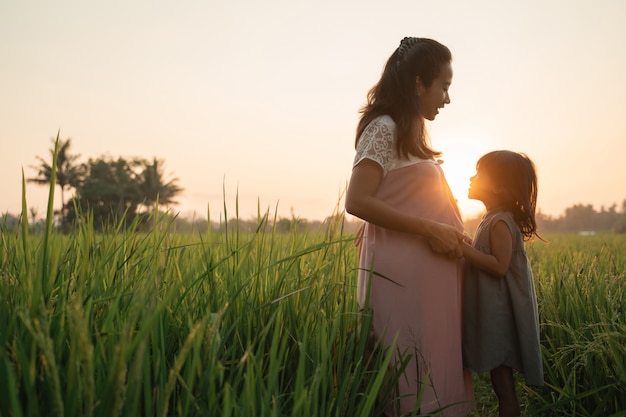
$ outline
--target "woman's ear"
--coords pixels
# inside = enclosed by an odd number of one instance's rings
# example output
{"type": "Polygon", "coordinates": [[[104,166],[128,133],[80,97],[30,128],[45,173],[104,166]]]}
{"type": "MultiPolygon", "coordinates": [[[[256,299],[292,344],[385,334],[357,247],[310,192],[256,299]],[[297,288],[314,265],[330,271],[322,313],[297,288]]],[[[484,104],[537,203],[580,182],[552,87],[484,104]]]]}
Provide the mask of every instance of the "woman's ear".
{"type": "Polygon", "coordinates": [[[424,92],[425,88],[423,83],[419,76],[417,76],[416,79],[416,92],[419,98],[424,92]]]}

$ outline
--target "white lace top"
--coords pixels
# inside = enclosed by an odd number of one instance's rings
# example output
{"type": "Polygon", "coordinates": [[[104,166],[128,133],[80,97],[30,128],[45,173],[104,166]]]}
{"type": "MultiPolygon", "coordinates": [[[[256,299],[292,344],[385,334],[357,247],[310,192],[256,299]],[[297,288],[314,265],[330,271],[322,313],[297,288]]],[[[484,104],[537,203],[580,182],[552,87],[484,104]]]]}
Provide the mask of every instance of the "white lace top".
{"type": "Polygon", "coordinates": [[[432,159],[423,159],[413,155],[406,158],[399,156],[396,147],[397,136],[396,131],[396,124],[390,116],[386,115],[382,115],[372,120],[362,133],[357,145],[355,158],[353,164],[353,168],[364,159],[369,159],[375,161],[383,168],[384,174],[390,171],[421,162],[439,163],[432,159]]]}

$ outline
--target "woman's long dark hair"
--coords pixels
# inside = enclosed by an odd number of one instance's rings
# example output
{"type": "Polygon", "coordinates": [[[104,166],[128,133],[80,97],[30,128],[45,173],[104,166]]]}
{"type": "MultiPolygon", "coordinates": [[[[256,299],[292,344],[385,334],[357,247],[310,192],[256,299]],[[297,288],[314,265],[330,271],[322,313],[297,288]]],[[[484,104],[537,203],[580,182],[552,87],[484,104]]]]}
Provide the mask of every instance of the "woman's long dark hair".
{"type": "Polygon", "coordinates": [[[526,240],[531,239],[533,235],[537,236],[537,227],[535,219],[536,204],[538,191],[537,186],[537,177],[535,165],[525,154],[504,150],[490,152],[482,156],[477,163],[477,171],[486,173],[497,185],[501,186],[502,198],[501,204],[503,209],[512,213],[515,220],[526,240]]]}
{"type": "Polygon", "coordinates": [[[425,87],[429,87],[441,71],[442,66],[451,62],[452,58],[450,50],[440,43],[431,39],[410,37],[405,37],[386,63],[381,77],[378,83],[371,88],[367,96],[367,102],[360,110],[361,116],[357,128],[355,146],[368,124],[377,117],[383,115],[388,115],[394,120],[397,130],[397,154],[406,157],[410,154],[426,159],[441,156],[440,152],[433,150],[430,146],[425,126],[424,119],[420,114],[420,101],[417,94],[417,85],[416,80],[418,76],[425,87]]]}

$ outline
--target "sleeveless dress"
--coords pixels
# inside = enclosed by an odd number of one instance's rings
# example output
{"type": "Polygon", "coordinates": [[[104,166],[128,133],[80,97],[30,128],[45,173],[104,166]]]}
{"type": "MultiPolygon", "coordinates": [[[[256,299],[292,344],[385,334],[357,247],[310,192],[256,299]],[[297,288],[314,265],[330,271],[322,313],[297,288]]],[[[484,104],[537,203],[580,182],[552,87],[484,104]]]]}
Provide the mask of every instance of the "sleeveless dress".
{"type": "Polygon", "coordinates": [[[538,310],[532,272],[525,251],[523,236],[511,213],[500,210],[491,210],[485,214],[479,226],[472,246],[485,253],[491,254],[490,232],[497,222],[502,221],[508,226],[513,238],[513,250],[510,268],[504,277],[495,277],[467,263],[465,279],[463,346],[465,366],[475,372],[489,371],[502,365],[521,371],[528,385],[543,385],[544,379],[540,344],[538,310]]]}
{"type": "MultiPolygon", "coordinates": [[[[458,260],[434,253],[425,238],[418,235],[390,230],[365,222],[359,257],[358,297],[361,308],[367,301],[372,309],[374,334],[377,339],[382,339],[384,346],[390,346],[397,334],[396,348],[412,357],[398,383],[399,411],[389,404],[388,415],[405,414],[414,410],[419,393],[423,390],[420,412],[425,413],[455,403],[463,403],[446,408],[442,416],[464,416],[473,406],[473,390],[470,373],[462,368],[462,284],[463,264],[458,260]]],[[[375,197],[396,208],[416,216],[452,225],[461,231],[463,227],[457,206],[438,162],[413,157],[407,160],[399,158],[396,151],[396,125],[389,116],[380,116],[372,121],[364,131],[358,143],[354,166],[367,157],[382,165],[385,173],[375,197]]]]}

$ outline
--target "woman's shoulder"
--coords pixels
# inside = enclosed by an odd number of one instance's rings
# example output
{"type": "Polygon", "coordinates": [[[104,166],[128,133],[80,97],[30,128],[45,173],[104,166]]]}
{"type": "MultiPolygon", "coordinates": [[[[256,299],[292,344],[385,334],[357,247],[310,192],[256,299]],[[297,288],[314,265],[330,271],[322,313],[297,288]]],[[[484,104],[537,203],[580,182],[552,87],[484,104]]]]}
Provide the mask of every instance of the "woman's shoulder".
{"type": "Polygon", "coordinates": [[[370,159],[380,164],[386,173],[393,165],[393,161],[396,157],[395,144],[395,123],[392,118],[386,115],[380,115],[373,119],[368,124],[362,133],[357,143],[355,158],[353,164],[355,167],[362,159],[370,159]]]}
{"type": "Polygon", "coordinates": [[[368,144],[371,142],[377,142],[380,144],[381,141],[387,143],[390,148],[395,141],[395,131],[396,127],[395,123],[391,117],[387,115],[380,115],[371,120],[367,125],[361,135],[359,142],[363,144],[368,144]]]}
{"type": "Polygon", "coordinates": [[[374,118],[370,124],[370,125],[375,124],[375,125],[384,126],[395,129],[396,124],[395,123],[391,116],[384,114],[385,115],[380,115],[374,118]]]}
{"type": "Polygon", "coordinates": [[[389,115],[383,114],[384,115],[379,115],[373,118],[368,122],[363,131],[363,134],[367,134],[369,132],[382,130],[391,132],[395,131],[396,127],[395,121],[389,115]]]}
{"type": "Polygon", "coordinates": [[[395,137],[396,125],[393,119],[388,115],[379,115],[371,120],[367,125],[362,133],[361,138],[370,138],[375,137],[380,138],[384,138],[386,142],[393,142],[395,137]]]}
{"type": "Polygon", "coordinates": [[[361,134],[360,140],[369,137],[385,137],[389,142],[395,135],[396,125],[394,121],[390,116],[386,115],[380,115],[373,118],[365,127],[361,134]]]}

